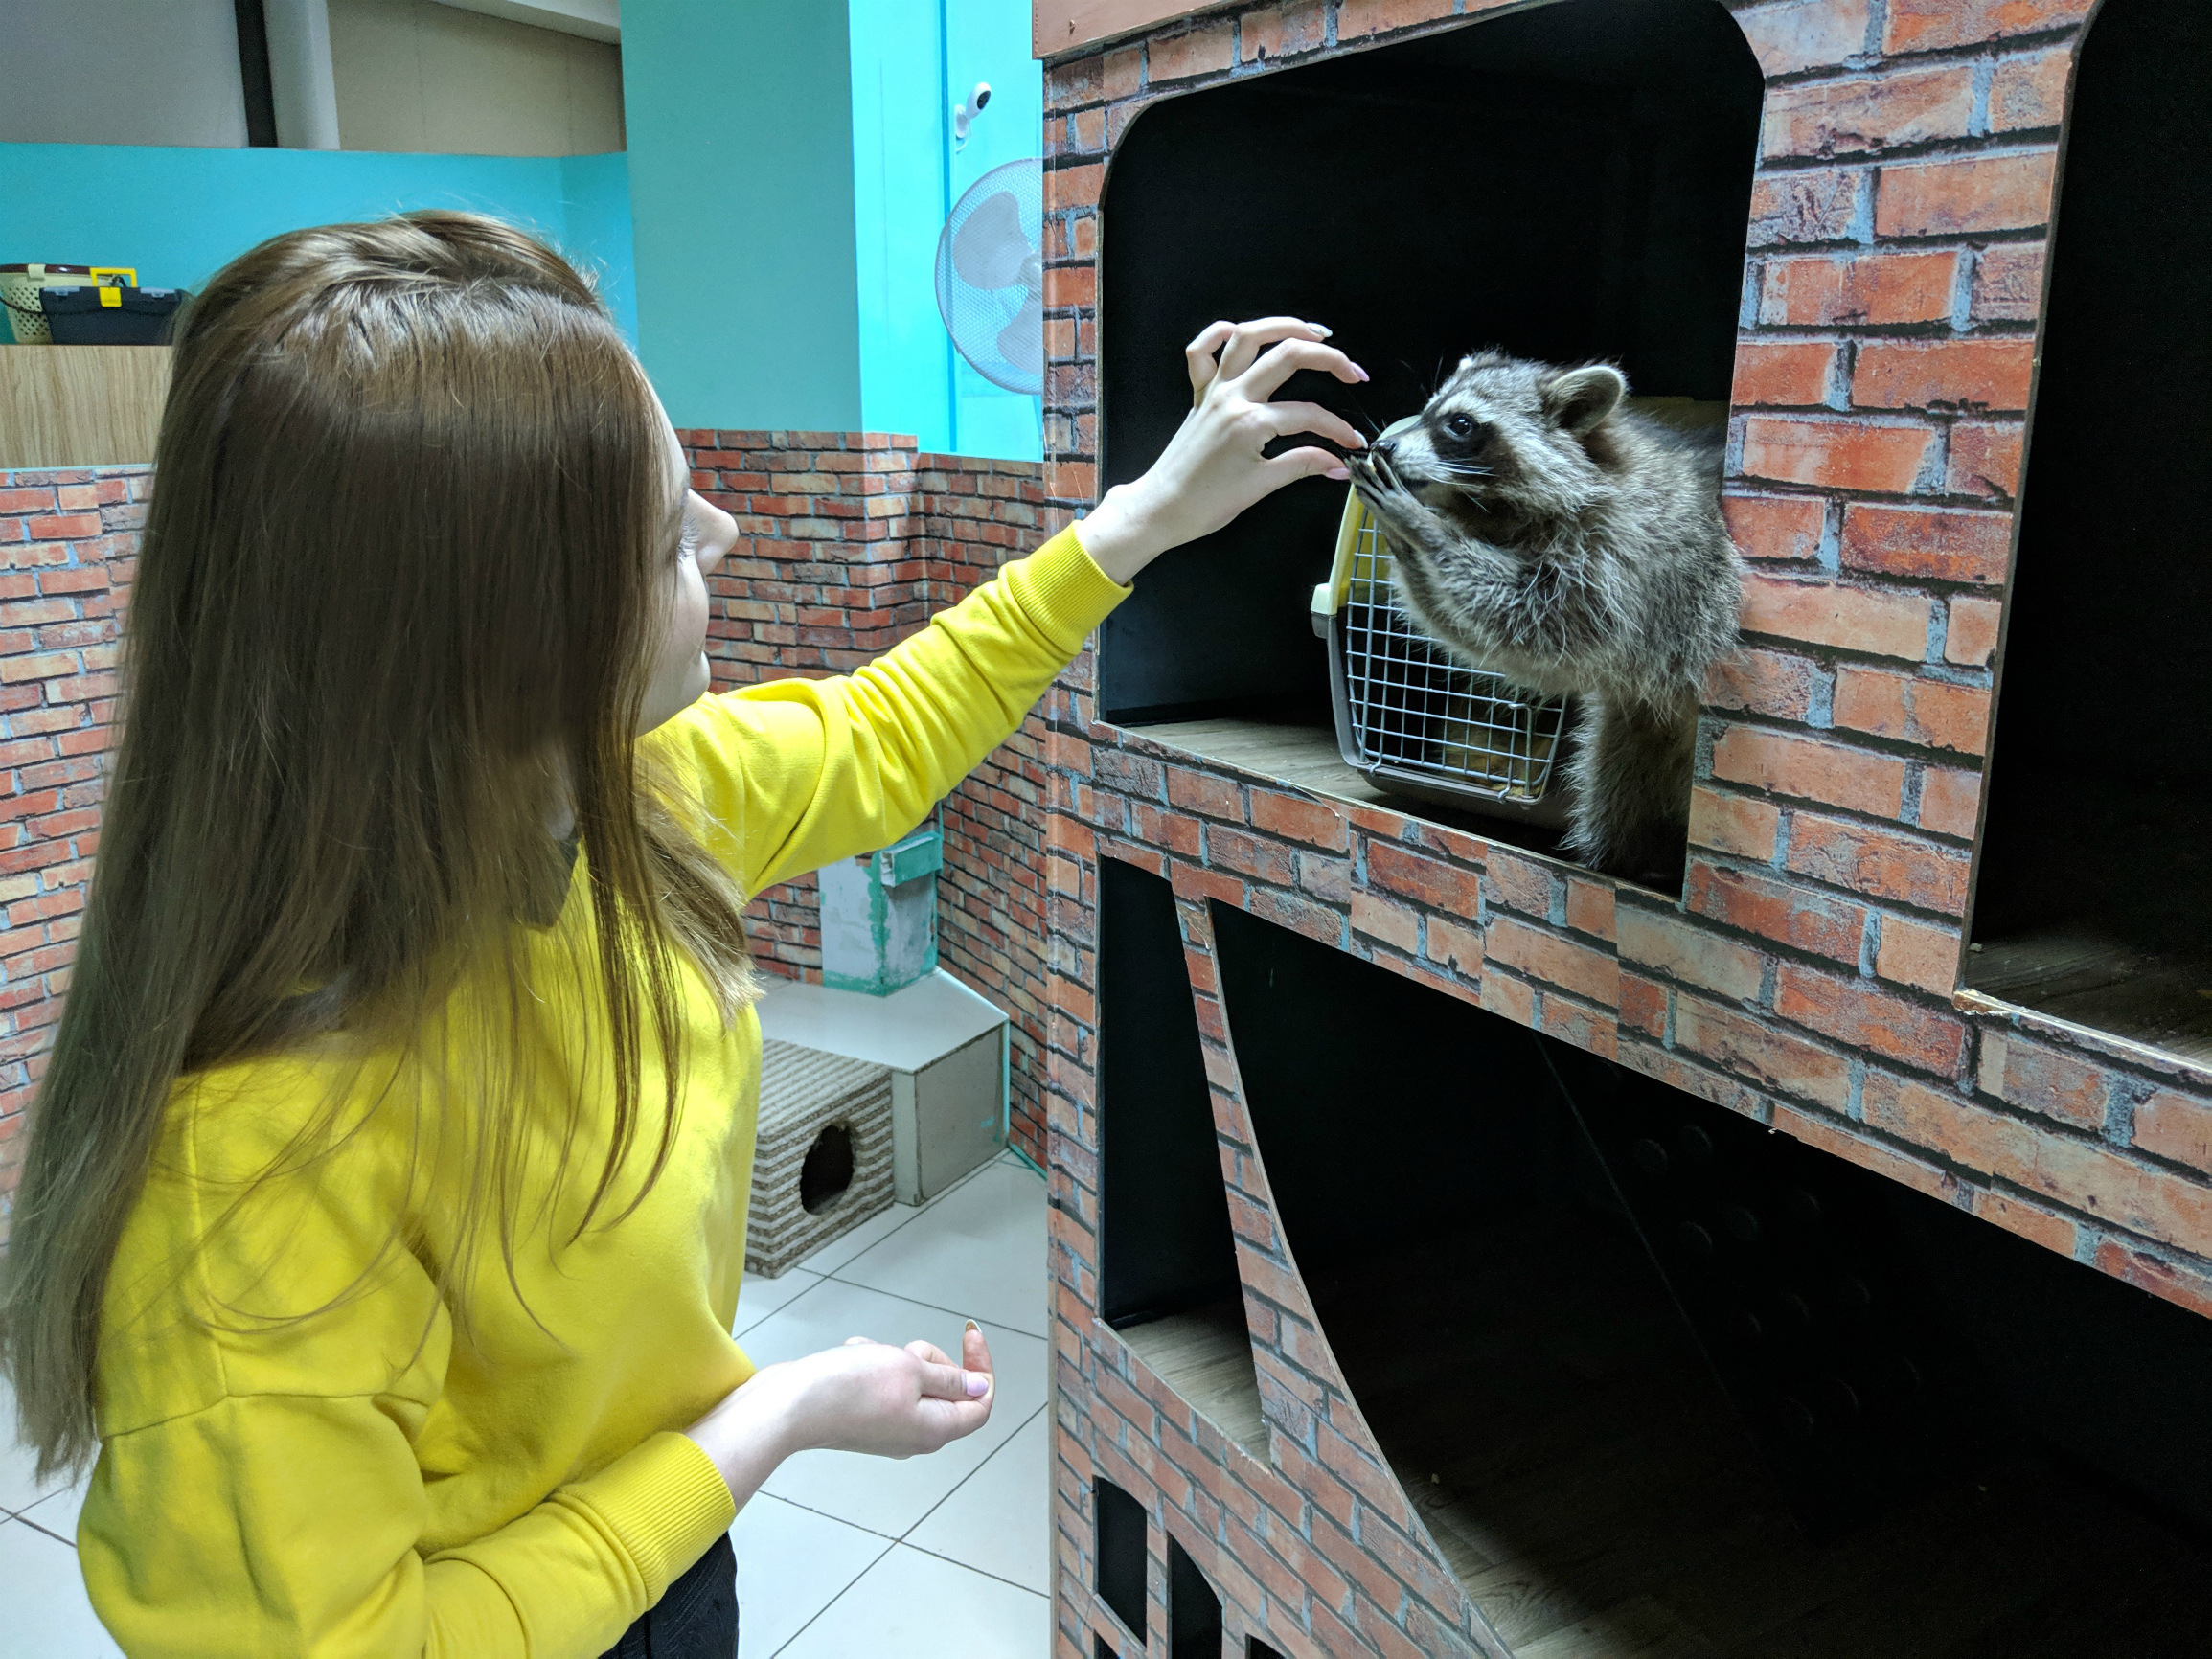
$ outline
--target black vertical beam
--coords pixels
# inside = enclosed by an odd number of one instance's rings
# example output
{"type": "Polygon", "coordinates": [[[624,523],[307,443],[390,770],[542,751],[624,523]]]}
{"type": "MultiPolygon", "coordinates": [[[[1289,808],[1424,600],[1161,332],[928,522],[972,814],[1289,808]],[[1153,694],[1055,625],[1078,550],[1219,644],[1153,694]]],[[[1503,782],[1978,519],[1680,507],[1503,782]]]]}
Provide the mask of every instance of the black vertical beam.
{"type": "Polygon", "coordinates": [[[262,0],[234,0],[248,147],[276,148],[278,141],[266,28],[262,0]]]}

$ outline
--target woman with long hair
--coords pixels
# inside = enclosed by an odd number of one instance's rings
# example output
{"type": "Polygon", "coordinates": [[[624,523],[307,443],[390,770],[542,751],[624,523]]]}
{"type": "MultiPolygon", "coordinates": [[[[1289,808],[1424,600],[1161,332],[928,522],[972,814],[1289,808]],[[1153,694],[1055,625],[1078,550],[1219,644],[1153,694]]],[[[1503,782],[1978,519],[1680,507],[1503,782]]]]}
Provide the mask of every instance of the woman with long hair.
{"type": "Polygon", "coordinates": [[[93,1605],[130,1654],[729,1655],[737,1639],[728,1526],[782,1458],[808,1446],[911,1456],[975,1430],[992,1410],[990,1355],[971,1323],[961,1355],[862,1342],[756,1371],[730,1336],[742,1263],[761,1055],[741,908],[761,888],[900,837],[1014,728],[1148,561],[1297,477],[1344,474],[1328,449],[1262,450],[1301,431],[1357,447],[1358,436],[1318,406],[1267,400],[1296,369],[1365,377],[1309,323],[1216,324],[1187,349],[1196,407],[1152,472],[854,675],[707,695],[705,576],[739,534],[734,521],[689,490],[685,458],[648,381],[587,284],[553,251],[492,219],[430,213],[281,235],[219,272],[184,321],[127,625],[124,713],[76,972],[34,1108],[5,1276],[0,1352],[42,1474],[94,1465],[78,1537],[93,1605]]]}

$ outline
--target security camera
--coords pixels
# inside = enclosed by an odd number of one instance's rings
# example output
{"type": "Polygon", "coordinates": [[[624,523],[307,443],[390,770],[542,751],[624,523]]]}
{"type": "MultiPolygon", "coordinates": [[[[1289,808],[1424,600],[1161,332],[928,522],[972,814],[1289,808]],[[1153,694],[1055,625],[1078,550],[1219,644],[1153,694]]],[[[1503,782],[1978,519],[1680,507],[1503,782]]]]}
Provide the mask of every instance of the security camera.
{"type": "Polygon", "coordinates": [[[969,137],[972,121],[987,105],[992,96],[992,89],[988,83],[979,81],[968,99],[956,106],[953,112],[952,125],[956,150],[964,148],[969,137]]]}

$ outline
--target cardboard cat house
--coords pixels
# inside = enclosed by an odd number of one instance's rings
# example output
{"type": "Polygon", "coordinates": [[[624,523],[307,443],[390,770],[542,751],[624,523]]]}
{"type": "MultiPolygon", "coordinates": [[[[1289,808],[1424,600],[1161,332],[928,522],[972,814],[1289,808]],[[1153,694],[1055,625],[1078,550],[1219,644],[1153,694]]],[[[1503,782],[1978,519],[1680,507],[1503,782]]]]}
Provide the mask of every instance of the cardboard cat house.
{"type": "Polygon", "coordinates": [[[1218,316],[1311,315],[1374,373],[1355,413],[1387,423],[1470,347],[1622,365],[1638,393],[1727,404],[1726,514],[1746,561],[1743,651],[1706,684],[1685,882],[1665,892],[1590,875],[1532,827],[1390,793],[1343,763],[1308,597],[1330,570],[1342,487],[1300,485],[1152,570],[1054,695],[1051,1148],[1057,1317],[1056,1653],[1555,1654],[2182,1651],[2207,1620],[2201,1494],[2212,1470],[2212,1025],[2207,747],[2204,629],[2212,570],[2191,490],[2206,435],[2207,19],[2180,0],[1337,1],[1210,8],[1039,1],[1036,42],[1047,71],[1047,490],[1068,511],[1144,469],[1189,405],[1174,347],[1218,316]]]}

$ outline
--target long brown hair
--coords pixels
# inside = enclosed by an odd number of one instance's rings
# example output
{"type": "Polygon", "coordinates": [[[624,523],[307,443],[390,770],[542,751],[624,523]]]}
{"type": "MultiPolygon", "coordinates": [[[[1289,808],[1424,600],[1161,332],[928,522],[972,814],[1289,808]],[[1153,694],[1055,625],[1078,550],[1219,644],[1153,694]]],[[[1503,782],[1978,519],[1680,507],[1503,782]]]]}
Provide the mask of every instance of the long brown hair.
{"type": "MultiPolygon", "coordinates": [[[[643,1057],[657,1046],[668,1080],[647,1187],[659,1172],[674,1134],[681,1068],[677,948],[702,972],[726,1018],[749,992],[737,886],[659,802],[632,739],[670,590],[681,510],[658,404],[588,284],[557,254],[511,227],[471,214],[422,214],[282,235],[215,276],[184,322],[157,448],[156,481],[126,624],[125,713],[73,982],[35,1103],[8,1258],[0,1357],[13,1378],[23,1436],[46,1469],[80,1464],[94,1449],[94,1383],[105,1281],[179,1079],[200,1068],[333,1038],[402,1041],[463,976],[490,973],[518,1009],[524,929],[567,889],[568,858],[546,826],[561,779],[572,795],[596,944],[580,958],[604,991],[615,1088],[610,1148],[583,1219],[588,1225],[639,1135],[643,1057]]],[[[492,1222],[513,1276],[519,1087],[468,1091],[470,1165],[461,1233],[492,1222]]],[[[485,1057],[490,1074],[522,1079],[513,1053],[485,1057]]]]}

